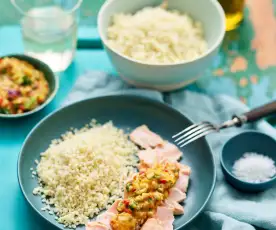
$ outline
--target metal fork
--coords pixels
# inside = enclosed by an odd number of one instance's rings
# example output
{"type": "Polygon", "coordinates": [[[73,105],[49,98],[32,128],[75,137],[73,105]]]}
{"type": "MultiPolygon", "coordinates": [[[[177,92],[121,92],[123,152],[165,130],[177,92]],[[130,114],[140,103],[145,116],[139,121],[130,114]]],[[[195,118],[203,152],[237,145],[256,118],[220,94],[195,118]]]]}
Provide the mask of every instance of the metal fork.
{"type": "Polygon", "coordinates": [[[183,147],[194,141],[211,133],[218,132],[223,129],[234,126],[239,127],[246,123],[250,123],[273,114],[274,113],[276,113],[276,101],[272,102],[257,108],[238,116],[239,115],[234,115],[231,120],[229,120],[219,125],[212,124],[211,122],[205,121],[198,124],[194,124],[188,127],[176,134],[172,136],[172,137],[174,141],[179,147],[183,147]]]}

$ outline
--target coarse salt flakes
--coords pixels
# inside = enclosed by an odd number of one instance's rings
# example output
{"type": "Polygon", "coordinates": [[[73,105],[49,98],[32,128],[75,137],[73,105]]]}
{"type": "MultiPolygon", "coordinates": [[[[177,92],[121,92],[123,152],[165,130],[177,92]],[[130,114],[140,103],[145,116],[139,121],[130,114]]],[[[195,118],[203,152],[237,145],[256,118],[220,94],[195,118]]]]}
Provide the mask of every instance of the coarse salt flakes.
{"type": "Polygon", "coordinates": [[[272,159],[267,156],[262,155],[257,153],[245,153],[241,158],[236,161],[235,162],[232,170],[235,176],[241,180],[252,183],[259,183],[264,182],[269,180],[276,175],[276,170],[275,163],[272,159]]]}

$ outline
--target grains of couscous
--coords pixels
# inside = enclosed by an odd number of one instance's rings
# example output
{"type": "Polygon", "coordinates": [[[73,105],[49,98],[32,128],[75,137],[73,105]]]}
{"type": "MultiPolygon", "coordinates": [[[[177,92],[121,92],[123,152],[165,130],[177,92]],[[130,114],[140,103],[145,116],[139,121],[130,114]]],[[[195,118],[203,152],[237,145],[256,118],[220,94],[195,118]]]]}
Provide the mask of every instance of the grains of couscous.
{"type": "Polygon", "coordinates": [[[120,13],[114,15],[112,19],[112,24],[108,27],[107,34],[108,39],[107,44],[119,53],[144,63],[157,64],[172,64],[193,60],[205,53],[208,48],[208,45],[204,37],[204,30],[201,22],[195,20],[188,15],[174,10],[166,10],[160,7],[147,7],[133,14],[120,13]]]}
{"type": "Polygon", "coordinates": [[[124,181],[136,170],[137,162],[136,154],[138,148],[129,140],[127,135],[121,130],[117,128],[110,122],[103,125],[97,125],[93,119],[92,123],[93,127],[86,126],[82,129],[77,131],[73,129],[62,136],[61,140],[54,140],[48,149],[42,153],[36,169],[39,183],[39,186],[33,190],[33,195],[41,195],[42,199],[46,203],[46,207],[42,208],[43,211],[49,210],[51,215],[56,214],[58,222],[63,224],[67,227],[74,228],[80,224],[85,224],[91,218],[92,218],[111,204],[117,199],[123,196],[124,181]]]}

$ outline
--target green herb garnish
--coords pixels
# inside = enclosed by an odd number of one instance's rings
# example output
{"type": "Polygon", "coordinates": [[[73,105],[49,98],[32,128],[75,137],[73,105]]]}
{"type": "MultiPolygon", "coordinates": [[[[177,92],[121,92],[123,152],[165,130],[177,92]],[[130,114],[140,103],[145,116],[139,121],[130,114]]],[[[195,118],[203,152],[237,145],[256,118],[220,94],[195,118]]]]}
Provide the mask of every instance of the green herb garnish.
{"type": "Polygon", "coordinates": [[[8,109],[4,108],[0,108],[0,113],[5,114],[10,114],[10,111],[8,109]]]}
{"type": "Polygon", "coordinates": [[[129,207],[132,211],[137,208],[137,203],[135,201],[131,201],[131,204],[130,202],[129,207]]]}
{"type": "Polygon", "coordinates": [[[131,185],[132,184],[128,183],[127,182],[126,187],[127,192],[131,191],[130,190],[130,187],[131,185]]]}
{"type": "Polygon", "coordinates": [[[153,177],[153,178],[158,179],[160,178],[160,174],[155,173],[153,177]]]}
{"type": "Polygon", "coordinates": [[[25,109],[29,109],[33,108],[36,104],[37,102],[36,97],[32,97],[24,103],[24,107],[25,109]]]}
{"type": "Polygon", "coordinates": [[[23,78],[22,84],[20,85],[27,86],[32,84],[32,81],[28,76],[24,75],[23,78]]]}
{"type": "Polygon", "coordinates": [[[4,68],[0,70],[1,74],[6,74],[7,73],[7,69],[5,68],[4,68]]]}
{"type": "Polygon", "coordinates": [[[19,104],[14,104],[13,107],[14,110],[18,110],[19,108],[19,104]]]}

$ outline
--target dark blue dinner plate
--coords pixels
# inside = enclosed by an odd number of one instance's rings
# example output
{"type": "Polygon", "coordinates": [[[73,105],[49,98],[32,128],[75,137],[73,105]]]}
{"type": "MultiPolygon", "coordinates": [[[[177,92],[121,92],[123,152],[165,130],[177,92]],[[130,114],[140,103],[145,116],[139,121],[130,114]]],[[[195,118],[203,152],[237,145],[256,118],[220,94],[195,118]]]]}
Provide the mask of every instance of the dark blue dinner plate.
{"type": "MultiPolygon", "coordinates": [[[[103,123],[112,120],[114,125],[127,131],[135,128],[140,125],[145,124],[153,131],[157,133],[169,141],[172,141],[171,136],[193,123],[188,118],[174,109],[160,102],[137,96],[123,95],[112,95],[83,100],[62,108],[49,115],[38,124],[30,133],[26,139],[19,155],[18,164],[18,177],[20,186],[26,199],[33,208],[44,218],[54,225],[61,229],[65,229],[63,226],[56,222],[53,215],[41,211],[42,203],[40,197],[32,194],[33,189],[37,186],[37,181],[31,177],[30,169],[35,167],[34,159],[39,159],[41,153],[47,149],[52,139],[58,138],[71,127],[79,128],[90,122],[94,117],[98,122],[103,123]]],[[[174,229],[180,229],[185,226],[190,222],[202,211],[212,194],[215,184],[216,173],[214,160],[210,148],[205,139],[200,139],[195,142],[190,144],[182,149],[183,155],[181,162],[190,166],[192,170],[189,188],[187,194],[187,198],[184,203],[185,209],[185,214],[180,216],[175,216],[174,229]]],[[[78,226],[78,230],[86,229],[84,226],[78,226]]]]}

